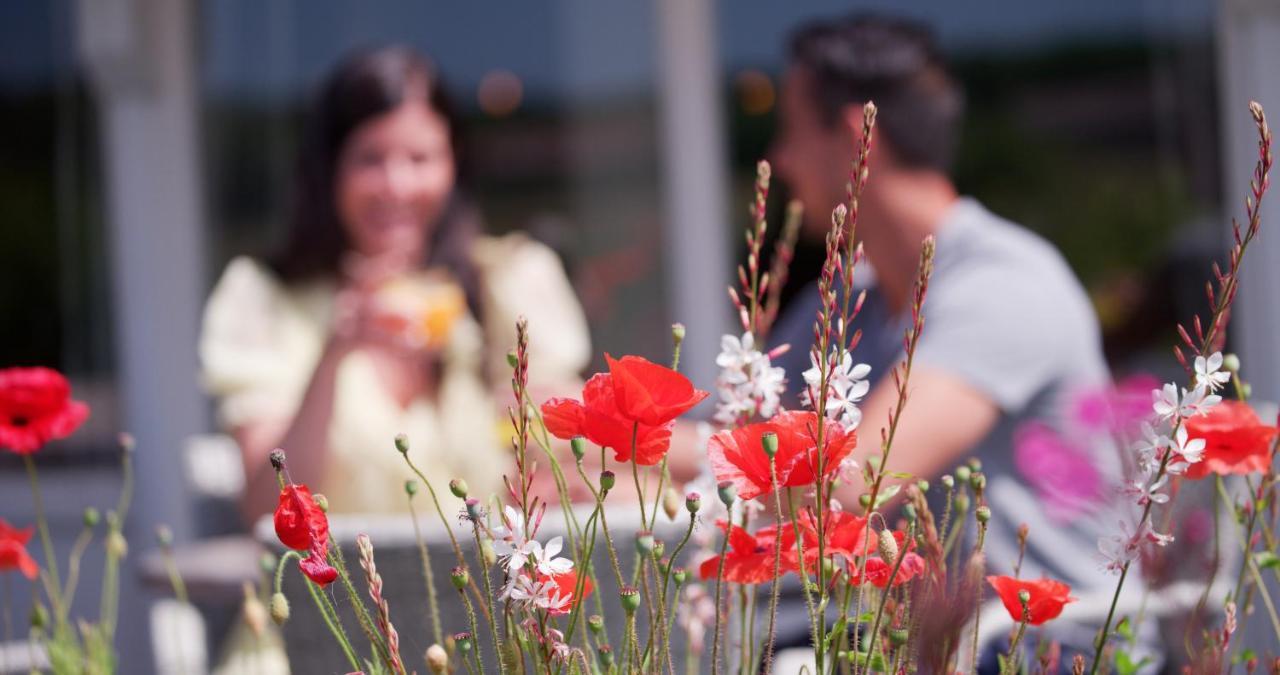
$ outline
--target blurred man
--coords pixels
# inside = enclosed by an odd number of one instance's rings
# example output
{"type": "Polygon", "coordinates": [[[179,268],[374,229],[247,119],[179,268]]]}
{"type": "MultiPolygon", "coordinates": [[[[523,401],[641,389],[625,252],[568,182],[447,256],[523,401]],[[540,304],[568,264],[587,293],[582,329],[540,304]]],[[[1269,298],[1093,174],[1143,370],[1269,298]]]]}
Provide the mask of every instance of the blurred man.
{"type": "MultiPolygon", "coordinates": [[[[1104,387],[1108,379],[1096,317],[1083,289],[1059,253],[1043,239],[993,214],[974,199],[960,196],[949,175],[962,119],[963,93],[949,74],[929,29],[902,19],[866,16],[811,24],[793,34],[780,100],[779,125],[772,157],[774,169],[806,207],[803,236],[819,242],[829,227],[832,207],[844,201],[849,169],[861,132],[863,103],[873,100],[879,110],[869,165],[870,177],[861,201],[856,233],[870,264],[857,271],[856,284],[868,290],[866,304],[854,326],[864,333],[853,360],[872,365],[872,387],[862,406],[864,447],[873,447],[897,397],[889,371],[900,359],[921,242],[928,234],[937,237],[935,268],[924,312],[926,321],[911,375],[910,401],[898,427],[888,468],[933,480],[971,456],[981,459],[992,517],[985,547],[992,574],[1009,574],[1018,555],[1017,530],[1025,522],[1031,530],[1022,577],[1050,576],[1071,584],[1080,602],[1070,607],[1078,622],[1063,621],[1054,636],[1068,648],[1087,650],[1113,591],[1115,578],[1100,571],[1094,551],[1101,528],[1116,525],[1103,506],[1067,523],[1048,518],[1038,485],[1070,477],[1024,476],[1025,462],[1014,462],[1013,431],[1028,420],[1054,421],[1063,394],[1077,387],[1104,387]]],[[[819,299],[815,288],[801,292],[776,325],[771,341],[793,346],[778,364],[786,368],[793,398],[802,387],[819,299]]],[[[1114,457],[1098,463],[1101,478],[1118,479],[1119,468],[1114,457]]],[[[863,487],[854,485],[840,497],[851,507],[863,487]]]]}

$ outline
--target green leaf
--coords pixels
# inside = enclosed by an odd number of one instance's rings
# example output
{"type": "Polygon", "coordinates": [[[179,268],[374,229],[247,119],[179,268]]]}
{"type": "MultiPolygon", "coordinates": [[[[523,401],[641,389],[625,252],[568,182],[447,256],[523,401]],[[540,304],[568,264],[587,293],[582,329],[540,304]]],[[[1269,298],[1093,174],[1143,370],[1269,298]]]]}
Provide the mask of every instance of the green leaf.
{"type": "Polygon", "coordinates": [[[1127,641],[1133,641],[1134,635],[1131,624],[1128,618],[1124,617],[1117,625],[1115,629],[1116,633],[1127,641]]]}
{"type": "Polygon", "coordinates": [[[1280,558],[1273,551],[1258,551],[1253,554],[1255,562],[1260,569],[1264,569],[1280,567],[1280,558]]]}
{"type": "Polygon", "coordinates": [[[887,472],[887,475],[893,478],[903,480],[908,480],[914,478],[913,474],[908,472],[896,471],[887,472]]]}
{"type": "Polygon", "coordinates": [[[898,483],[887,487],[878,494],[874,504],[874,508],[878,508],[897,495],[901,487],[898,483]]]}

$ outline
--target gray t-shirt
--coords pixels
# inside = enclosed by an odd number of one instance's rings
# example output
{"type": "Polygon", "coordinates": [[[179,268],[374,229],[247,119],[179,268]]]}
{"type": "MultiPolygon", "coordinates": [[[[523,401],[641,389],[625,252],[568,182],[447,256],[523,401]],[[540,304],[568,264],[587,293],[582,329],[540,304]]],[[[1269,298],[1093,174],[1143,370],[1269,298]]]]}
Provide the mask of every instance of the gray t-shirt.
{"type": "MultiPolygon", "coordinates": [[[[1030,535],[1021,577],[1050,576],[1070,584],[1076,597],[1095,591],[1101,598],[1114,588],[1115,577],[1101,570],[1096,552],[1098,535],[1116,528],[1105,504],[1068,520],[1050,517],[1043,499],[1043,483],[1056,477],[1021,475],[1013,451],[1013,433],[1032,420],[1060,429],[1066,396],[1080,388],[1100,388],[1109,382],[1097,319],[1085,292],[1060,254],[1040,237],[987,211],[978,201],[964,197],[956,202],[937,231],[935,267],[924,309],[925,323],[915,362],[957,376],[1000,406],[999,422],[969,454],[982,460],[992,514],[985,546],[990,574],[1010,574],[1017,555],[1017,530],[1023,522],[1029,526],[1030,535]]],[[[853,360],[871,365],[873,386],[901,358],[906,316],[890,316],[871,276],[860,269],[861,281],[869,295],[854,325],[864,333],[853,360]]],[[[780,320],[772,336],[774,343],[790,342],[792,349],[777,362],[788,373],[791,404],[797,403],[819,301],[815,287],[802,293],[780,320]]],[[[1120,468],[1116,454],[1099,451],[1089,460],[1107,485],[1118,483],[1120,468]]],[[[867,417],[862,421],[864,438],[875,439],[884,420],[867,417]]],[[[1096,496],[1105,501],[1113,495],[1110,488],[1096,496]]]]}

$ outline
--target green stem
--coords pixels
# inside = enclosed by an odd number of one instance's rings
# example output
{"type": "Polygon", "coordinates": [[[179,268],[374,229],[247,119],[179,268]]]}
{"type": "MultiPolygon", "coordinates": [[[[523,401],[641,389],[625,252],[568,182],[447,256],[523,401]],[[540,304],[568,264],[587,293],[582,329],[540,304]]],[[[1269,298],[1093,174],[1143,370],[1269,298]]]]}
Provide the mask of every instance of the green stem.
{"type": "Polygon", "coordinates": [[[63,605],[61,594],[62,585],[60,579],[57,559],[49,532],[37,472],[32,454],[22,454],[32,494],[37,527],[45,557],[46,567],[54,593],[50,596],[50,601],[60,624],[67,622],[66,609],[63,605]]]}
{"type": "MultiPolygon", "coordinates": [[[[776,634],[776,626],[777,612],[780,596],[782,537],[781,529],[783,522],[780,488],[777,472],[776,457],[770,455],[770,474],[772,483],[775,506],[775,514],[779,528],[775,537],[774,550],[774,558],[768,621],[768,628],[763,656],[763,673],[767,674],[771,672],[776,634]]],[[[802,558],[799,565],[805,565],[802,558]]]]}
{"type": "MultiPolygon", "coordinates": [[[[714,637],[713,641],[712,658],[713,674],[718,675],[723,671],[719,657],[721,637],[723,630],[723,623],[722,610],[725,560],[728,546],[729,532],[725,531],[719,555],[719,560],[716,578],[715,603],[714,637]]],[[[727,522],[727,528],[733,528],[731,516],[727,522]]]]}
{"type": "Polygon", "coordinates": [[[428,602],[429,614],[432,626],[432,636],[435,644],[443,644],[440,614],[435,590],[433,570],[431,566],[428,549],[422,537],[419,521],[413,502],[413,495],[408,495],[408,505],[416,541],[420,555],[428,602]]]}

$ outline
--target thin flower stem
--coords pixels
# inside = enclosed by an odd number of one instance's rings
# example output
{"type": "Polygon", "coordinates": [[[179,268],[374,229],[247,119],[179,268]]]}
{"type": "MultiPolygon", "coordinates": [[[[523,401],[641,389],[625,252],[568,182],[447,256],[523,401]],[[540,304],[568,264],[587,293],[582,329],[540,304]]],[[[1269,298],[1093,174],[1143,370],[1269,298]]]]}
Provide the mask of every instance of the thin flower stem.
{"type": "Polygon", "coordinates": [[[430,561],[429,552],[421,533],[419,519],[413,504],[413,494],[407,495],[408,509],[410,514],[416,541],[419,551],[427,597],[433,639],[435,644],[443,644],[441,622],[434,581],[434,573],[430,561]]]}
{"type": "MultiPolygon", "coordinates": [[[[484,589],[484,598],[487,603],[492,603],[493,597],[489,566],[483,550],[483,545],[480,533],[480,525],[478,521],[473,521],[473,534],[476,547],[476,555],[481,565],[484,589]]],[[[503,655],[501,638],[493,611],[487,613],[493,646],[500,673],[506,673],[506,665],[503,655]]],[[[478,643],[474,650],[479,651],[478,643]]],[[[480,638],[475,637],[477,644],[480,638]]]]}
{"type": "MultiPolygon", "coordinates": [[[[887,583],[878,605],[873,623],[867,652],[868,662],[868,672],[870,668],[870,662],[875,653],[875,649],[879,634],[879,630],[884,610],[902,564],[907,554],[907,547],[903,547],[897,556],[887,583]]],[[[908,529],[907,536],[904,541],[911,542],[914,536],[914,527],[908,529]]]]}
{"type": "MultiPolygon", "coordinates": [[[[810,587],[811,583],[806,564],[801,563],[798,567],[801,578],[803,594],[806,602],[807,613],[810,621],[811,638],[816,645],[822,638],[822,626],[810,587]]],[[[797,555],[797,560],[805,561],[803,538],[798,519],[793,516],[792,525],[795,536],[797,555]]],[[[787,487],[788,511],[793,515],[798,514],[793,488],[787,487]]]]}
{"type": "Polygon", "coordinates": [[[638,429],[638,422],[634,422],[633,426],[631,442],[631,463],[633,478],[637,494],[640,511],[642,528],[647,521],[645,508],[645,493],[641,486],[639,475],[639,466],[636,460],[636,453],[638,429]]]}
{"type": "Polygon", "coordinates": [[[1011,643],[1008,660],[1001,666],[1001,675],[1007,671],[1014,675],[1019,671],[1021,660],[1018,656],[1017,651],[1021,640],[1025,632],[1028,621],[1028,611],[1024,605],[1024,619],[1020,621],[1014,637],[1011,643]]]}
{"type": "Polygon", "coordinates": [[[310,580],[304,579],[303,583],[306,587],[313,601],[316,605],[326,626],[337,641],[352,668],[358,671],[362,668],[359,659],[344,632],[331,605],[327,605],[325,595],[310,580]]]}
{"type": "Polygon", "coordinates": [[[78,583],[83,556],[91,542],[93,533],[91,527],[85,526],[73,545],[68,564],[68,577],[65,588],[61,594],[68,606],[73,602],[78,583]]]}
{"type": "MultiPolygon", "coordinates": [[[[775,537],[773,570],[769,608],[769,620],[763,656],[763,673],[767,674],[771,672],[776,634],[776,624],[777,612],[780,594],[782,536],[781,529],[783,521],[780,487],[778,479],[776,457],[770,455],[770,474],[775,506],[775,514],[779,528],[775,537]]],[[[805,565],[802,558],[799,565],[805,565]]]]}
{"type": "Polygon", "coordinates": [[[62,587],[58,567],[58,563],[48,528],[36,467],[31,454],[22,454],[30,486],[37,527],[45,557],[45,567],[50,578],[50,583],[54,591],[51,595],[50,601],[53,606],[59,624],[65,624],[67,620],[67,609],[63,605],[61,594],[62,587]]]}
{"type": "MultiPolygon", "coordinates": [[[[727,553],[729,534],[726,530],[719,554],[719,560],[716,578],[714,634],[712,656],[713,675],[719,675],[722,671],[722,665],[719,657],[721,637],[723,631],[722,610],[724,578],[725,560],[727,553]]],[[[733,528],[731,514],[726,528],[733,528]]]]}
{"type": "Polygon", "coordinates": [[[346,592],[349,603],[352,607],[363,632],[370,643],[372,649],[379,659],[385,662],[389,662],[389,652],[374,624],[372,617],[368,612],[361,595],[351,582],[349,573],[342,555],[340,547],[335,545],[330,548],[328,557],[331,563],[338,571],[338,579],[346,592]]]}
{"type": "MultiPolygon", "coordinates": [[[[976,611],[974,615],[971,660],[973,671],[976,675],[977,671],[979,644],[980,621],[981,611],[976,611]]],[[[985,558],[983,551],[988,524],[979,520],[977,544],[973,554],[979,565],[985,567],[985,558]]],[[[981,608],[982,602],[983,586],[979,584],[977,585],[975,606],[981,608]]],[[[981,579],[984,575],[981,568],[976,576],[981,579]]]]}

